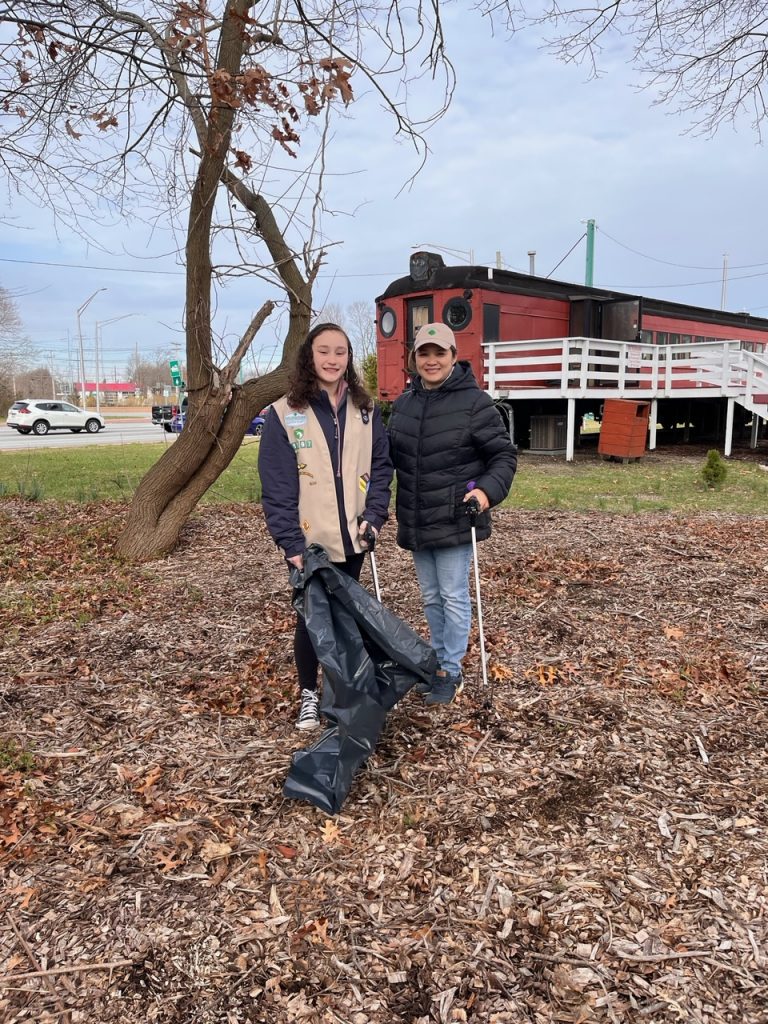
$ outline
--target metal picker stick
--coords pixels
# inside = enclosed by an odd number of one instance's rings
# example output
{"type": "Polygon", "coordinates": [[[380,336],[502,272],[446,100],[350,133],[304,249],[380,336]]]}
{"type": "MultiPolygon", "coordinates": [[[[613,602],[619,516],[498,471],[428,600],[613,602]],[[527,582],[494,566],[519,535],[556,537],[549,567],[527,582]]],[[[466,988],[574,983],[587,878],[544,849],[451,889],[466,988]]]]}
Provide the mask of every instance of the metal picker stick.
{"type": "Polygon", "coordinates": [[[376,561],[374,553],[374,549],[376,542],[376,536],[372,528],[369,524],[363,536],[366,543],[369,555],[376,599],[381,603],[381,594],[378,577],[376,561]]]}
{"type": "Polygon", "coordinates": [[[480,586],[479,564],[478,560],[476,530],[476,521],[480,511],[479,501],[473,497],[466,502],[467,507],[466,511],[470,521],[474,568],[476,605],[480,640],[483,687],[486,688],[488,684],[482,610],[480,586]]]}

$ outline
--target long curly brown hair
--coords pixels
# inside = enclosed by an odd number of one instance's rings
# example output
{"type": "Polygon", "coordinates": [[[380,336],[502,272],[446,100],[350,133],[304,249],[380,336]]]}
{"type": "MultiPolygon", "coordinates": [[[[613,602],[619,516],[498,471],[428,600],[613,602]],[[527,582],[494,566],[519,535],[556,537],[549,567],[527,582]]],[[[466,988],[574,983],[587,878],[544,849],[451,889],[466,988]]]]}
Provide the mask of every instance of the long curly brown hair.
{"type": "Polygon", "coordinates": [[[305,409],[311,400],[318,397],[321,389],[314,369],[313,352],[313,342],[320,334],[331,330],[340,332],[347,341],[349,353],[348,364],[344,376],[348,389],[348,396],[357,408],[369,410],[373,408],[373,400],[358,378],[353,359],[353,350],[346,332],[337,324],[325,322],[315,325],[310,331],[298,350],[295,365],[289,381],[289,389],[286,396],[289,405],[296,409],[305,409]]]}

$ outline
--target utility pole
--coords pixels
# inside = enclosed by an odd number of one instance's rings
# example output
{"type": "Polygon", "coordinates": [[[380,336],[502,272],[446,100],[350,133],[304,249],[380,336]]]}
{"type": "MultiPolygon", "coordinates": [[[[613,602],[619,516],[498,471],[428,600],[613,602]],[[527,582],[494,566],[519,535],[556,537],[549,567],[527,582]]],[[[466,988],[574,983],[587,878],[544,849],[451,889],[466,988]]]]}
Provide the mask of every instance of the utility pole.
{"type": "Polygon", "coordinates": [[[121,315],[105,320],[96,322],[95,329],[96,361],[97,372],[96,383],[96,411],[100,412],[100,396],[99,373],[100,357],[99,353],[101,342],[103,337],[102,330],[103,326],[117,322],[123,319],[137,315],[137,314],[130,313],[121,315]]]}
{"type": "Polygon", "coordinates": [[[726,305],[727,287],[728,256],[727,251],[723,255],[722,283],[721,292],[721,310],[725,310],[726,305]]]}
{"type": "Polygon", "coordinates": [[[585,285],[590,287],[593,285],[594,263],[595,219],[588,219],[586,231],[586,257],[585,280],[585,285]]]}
{"type": "Polygon", "coordinates": [[[98,289],[77,309],[76,314],[79,344],[81,381],[81,392],[80,396],[82,408],[85,408],[85,365],[82,333],[80,317],[82,313],[99,292],[106,290],[106,286],[98,289]]]}

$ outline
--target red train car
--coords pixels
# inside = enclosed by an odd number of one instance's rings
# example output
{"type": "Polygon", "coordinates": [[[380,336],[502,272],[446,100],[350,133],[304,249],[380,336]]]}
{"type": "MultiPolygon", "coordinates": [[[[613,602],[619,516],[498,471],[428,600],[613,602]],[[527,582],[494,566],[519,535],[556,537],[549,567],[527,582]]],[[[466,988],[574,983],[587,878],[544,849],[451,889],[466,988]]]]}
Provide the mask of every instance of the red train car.
{"type": "Polygon", "coordinates": [[[533,413],[553,410],[552,401],[576,400],[579,414],[591,411],[598,416],[603,398],[611,396],[622,397],[631,386],[663,398],[669,422],[696,420],[697,428],[711,432],[722,417],[702,400],[717,401],[736,388],[733,366],[726,366],[734,351],[768,355],[768,319],[584,286],[483,266],[446,266],[440,255],[417,251],[410,257],[410,274],[393,282],[376,300],[379,393],[382,400],[393,401],[408,383],[407,363],[416,330],[425,322],[443,321],[456,333],[459,358],[469,360],[479,381],[514,419],[516,439],[525,446],[525,429],[533,413]],[[587,346],[584,339],[605,339],[605,346],[587,346]],[[690,411],[692,399],[699,400],[695,417],[690,411]]]}

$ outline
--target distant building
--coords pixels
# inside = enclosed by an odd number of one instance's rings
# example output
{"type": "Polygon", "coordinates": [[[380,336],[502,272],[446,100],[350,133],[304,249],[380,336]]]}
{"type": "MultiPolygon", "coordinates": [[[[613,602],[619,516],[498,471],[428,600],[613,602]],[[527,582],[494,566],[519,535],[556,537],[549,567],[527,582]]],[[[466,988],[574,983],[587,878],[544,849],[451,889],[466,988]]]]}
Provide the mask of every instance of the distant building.
{"type": "MultiPolygon", "coordinates": [[[[116,405],[127,399],[133,400],[141,395],[141,390],[135,382],[98,382],[98,390],[100,401],[105,405],[116,405]]],[[[73,385],[75,391],[86,399],[96,396],[97,386],[96,382],[86,380],[83,388],[82,382],[75,381],[73,385]]]]}

